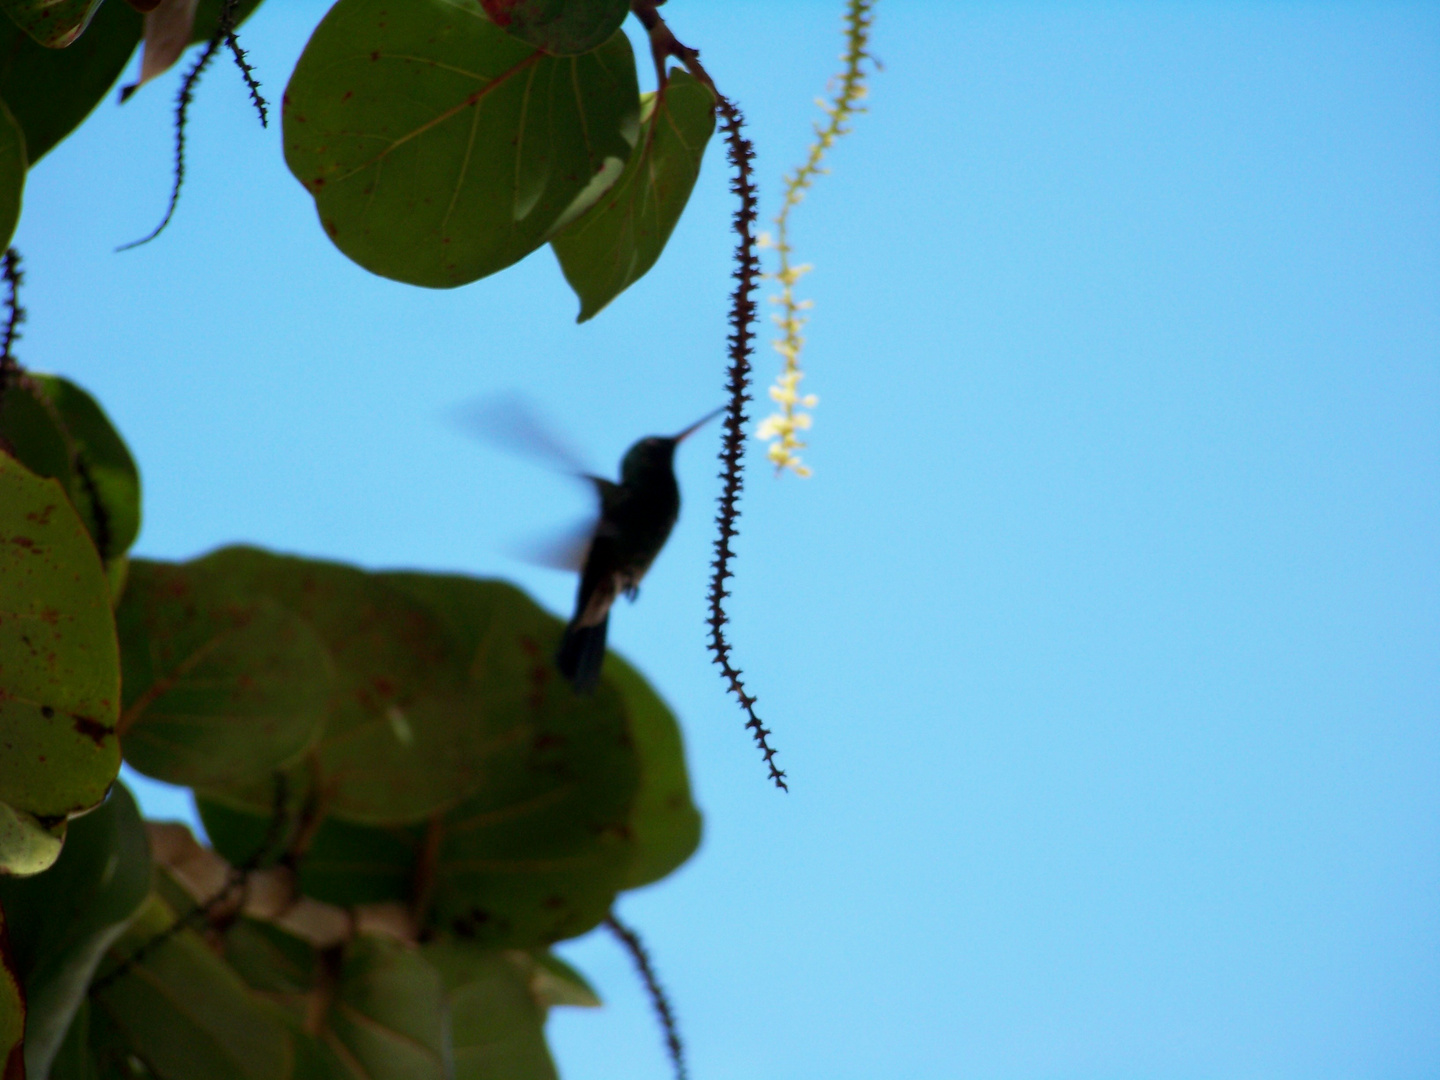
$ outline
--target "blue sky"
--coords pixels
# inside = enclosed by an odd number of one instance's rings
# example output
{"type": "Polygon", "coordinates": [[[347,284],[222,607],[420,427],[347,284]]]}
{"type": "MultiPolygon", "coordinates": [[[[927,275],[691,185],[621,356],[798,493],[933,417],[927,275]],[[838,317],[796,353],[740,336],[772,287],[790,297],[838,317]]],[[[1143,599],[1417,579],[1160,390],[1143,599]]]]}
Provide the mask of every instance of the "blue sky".
{"type": "MultiPolygon", "coordinates": [[[[789,797],[773,792],[705,653],[702,621],[716,466],[714,428],[682,448],[683,519],[635,604],[612,619],[612,642],[650,675],[681,717],[707,839],[687,868],[620,905],[645,935],[680,1012],[695,1078],[1420,1078],[1440,1074],[1440,187],[1440,7],[1417,4],[942,4],[880,0],[872,106],[794,221],[799,258],[814,263],[807,388],[819,394],[808,483],[750,473],[733,602],[733,642],[793,782],[789,797]]],[[[458,292],[429,292],[370,277],[331,247],[231,68],[216,65],[200,87],[183,202],[169,232],[144,249],[112,254],[158,221],[168,189],[174,72],[120,108],[110,102],[31,174],[18,243],[29,267],[24,363],[69,375],[98,393],[134,449],[146,482],[142,555],[181,559],[234,540],[361,563],[505,575],[564,612],[574,580],[511,560],[507,550],[582,513],[586,496],[562,479],[463,438],[444,414],[478,393],[525,391],[605,470],[638,435],[675,430],[721,401],[729,204],[718,146],[659,268],[586,326],[549,252],[458,292]]],[[[751,120],[769,217],[839,49],[838,4],[672,1],[665,13],[751,120]]],[[[568,1080],[646,1080],[669,1072],[628,961],[599,934],[565,949],[602,989],[607,1009],[554,1013],[551,1037],[568,1080]]],[[[271,0],[243,33],[273,99],[324,4],[271,0]]]]}

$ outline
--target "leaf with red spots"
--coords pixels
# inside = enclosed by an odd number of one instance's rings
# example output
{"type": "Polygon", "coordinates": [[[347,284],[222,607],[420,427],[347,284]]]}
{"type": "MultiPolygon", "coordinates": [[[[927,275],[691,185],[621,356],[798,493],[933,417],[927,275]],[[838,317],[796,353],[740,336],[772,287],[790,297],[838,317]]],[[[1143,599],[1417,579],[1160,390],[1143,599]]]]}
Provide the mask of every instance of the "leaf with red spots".
{"type": "MultiPolygon", "coordinates": [[[[182,628],[188,642],[220,641],[229,618],[225,604],[243,612],[263,603],[290,615],[307,625],[311,636],[292,638],[297,648],[315,655],[314,641],[324,649],[332,673],[323,705],[324,717],[310,754],[332,812],[359,821],[387,823],[419,820],[466,797],[482,779],[478,757],[493,735],[470,701],[444,629],[424,608],[360,570],[336,564],[278,556],[253,549],[231,547],[178,567],[135,560],[124,605],[163,605],[165,594],[198,607],[193,621],[182,628]]],[[[272,672],[287,671],[286,679],[302,677],[297,659],[250,649],[255,642],[231,647],[208,660],[204,681],[222,680],[234,692],[245,691],[243,677],[261,694],[272,672]]],[[[151,630],[125,616],[127,664],[143,670],[145,653],[167,652],[178,660],[189,654],[186,646],[165,639],[171,630],[158,622],[151,630]]],[[[205,778],[204,789],[216,793],[250,790],[253,772],[224,780],[217,773],[205,778]]],[[[261,812],[269,813],[269,784],[261,781],[256,799],[261,812]]],[[[236,740],[264,736],[259,728],[248,736],[236,728],[236,740]]],[[[241,728],[246,722],[243,713],[234,718],[241,728]]]]}
{"type": "Polygon", "coordinates": [[[240,602],[212,575],[136,561],[116,616],[122,654],[122,709],[118,727],[127,761],[141,772],[166,782],[199,788],[258,780],[294,761],[318,739],[329,709],[334,680],[328,650],[306,621],[265,595],[240,602]]]}
{"type": "MultiPolygon", "coordinates": [[[[679,732],[672,714],[631,668],[612,656],[608,678],[594,695],[576,695],[555,671],[552,658],[562,624],[508,584],[454,576],[388,573],[374,576],[378,583],[418,605],[443,632],[451,679],[458,677],[470,710],[424,723],[454,724],[485,735],[486,739],[456,744],[456,768],[468,763],[478,781],[463,801],[415,824],[358,821],[350,795],[343,802],[328,795],[342,781],[326,748],[332,737],[327,729],[315,758],[316,774],[293,771],[290,814],[298,817],[313,793],[330,806],[298,868],[300,888],[311,897],[342,905],[420,899],[428,930],[453,933],[484,947],[529,947],[584,933],[604,917],[619,890],[657,879],[688,857],[699,841],[699,816],[690,799],[679,732]]],[[[217,791],[199,804],[216,849],[235,862],[246,859],[261,843],[268,827],[274,788],[261,782],[245,790],[217,791]]],[[[369,749],[372,788],[409,777],[402,746],[369,749]]],[[[405,721],[417,742],[424,733],[407,709],[405,721]]]]}
{"type": "MultiPolygon", "coordinates": [[[[118,772],[119,750],[114,731],[119,705],[119,660],[108,590],[93,543],[58,482],[38,477],[8,455],[0,454],[0,798],[20,819],[47,829],[98,804],[118,772]]],[[[0,831],[0,870],[30,872],[43,868],[14,862],[31,854],[29,848],[12,848],[0,831]]]]}
{"type": "Polygon", "coordinates": [[[36,42],[50,49],[63,49],[80,37],[101,5],[102,0],[0,0],[0,6],[15,24],[25,31],[36,42]]]}
{"type": "Polygon", "coordinates": [[[0,18],[0,94],[24,132],[27,157],[32,167],[60,140],[83,121],[116,82],[141,36],[143,18],[124,3],[113,2],[102,5],[84,34],[65,50],[46,49],[7,19],[0,18]]]}
{"type": "Polygon", "coordinates": [[[35,473],[61,481],[109,569],[121,560],[139,533],[141,496],[139,473],[126,445],[93,396],[64,377],[28,373],[7,390],[0,415],[0,433],[16,457],[35,473]]]}

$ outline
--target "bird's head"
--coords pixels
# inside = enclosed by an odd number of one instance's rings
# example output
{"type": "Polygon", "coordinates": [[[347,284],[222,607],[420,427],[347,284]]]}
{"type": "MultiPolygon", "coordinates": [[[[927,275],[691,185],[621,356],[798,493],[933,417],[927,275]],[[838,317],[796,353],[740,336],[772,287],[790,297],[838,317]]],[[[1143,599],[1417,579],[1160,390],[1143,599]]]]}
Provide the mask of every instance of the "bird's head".
{"type": "Polygon", "coordinates": [[[641,439],[630,447],[621,462],[621,482],[627,484],[640,482],[646,477],[658,472],[667,473],[673,469],[673,459],[675,448],[695,431],[723,411],[723,407],[712,412],[673,436],[651,436],[641,439]]]}

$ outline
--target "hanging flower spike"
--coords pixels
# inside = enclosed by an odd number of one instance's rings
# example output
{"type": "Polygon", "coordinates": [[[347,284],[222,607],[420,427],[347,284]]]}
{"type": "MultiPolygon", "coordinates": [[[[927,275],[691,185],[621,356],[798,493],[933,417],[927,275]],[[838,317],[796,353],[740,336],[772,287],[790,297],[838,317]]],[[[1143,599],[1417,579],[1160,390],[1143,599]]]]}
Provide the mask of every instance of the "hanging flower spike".
{"type": "Polygon", "coordinates": [[[803,478],[813,475],[797,452],[807,446],[795,433],[808,430],[814,421],[808,411],[819,402],[815,394],[799,395],[798,384],[803,375],[799,358],[805,342],[802,332],[812,302],[797,300],[793,289],[801,277],[813,269],[810,264],[792,265],[788,230],[790,210],[799,204],[817,175],[825,172],[820,163],[837,138],[849,132],[848,118],[865,111],[861,103],[866,95],[864,61],[868,59],[880,66],[867,51],[875,0],[848,0],[844,20],[845,53],[840,57],[845,66],[837,77],[838,89],[830,102],[817,98],[817,103],[830,120],[825,126],[815,125],[816,140],[810,147],[805,162],[785,178],[782,208],[776,219],[776,236],[764,232],[756,239],[759,247],[776,251],[778,270],[768,276],[779,282],[782,292],[771,300],[781,307],[781,314],[772,317],[782,335],[771,343],[783,359],[783,367],[769,393],[780,408],[758,424],[753,437],[771,443],[767,455],[776,467],[777,475],[788,469],[803,478]]]}

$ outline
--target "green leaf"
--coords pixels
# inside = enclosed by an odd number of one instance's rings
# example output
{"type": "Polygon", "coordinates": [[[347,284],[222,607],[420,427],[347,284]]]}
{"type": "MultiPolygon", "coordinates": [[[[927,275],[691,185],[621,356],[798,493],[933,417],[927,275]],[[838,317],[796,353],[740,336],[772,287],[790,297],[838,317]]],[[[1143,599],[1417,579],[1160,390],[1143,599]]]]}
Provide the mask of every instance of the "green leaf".
{"type": "Polygon", "coordinates": [[[372,1077],[443,1080],[445,1076],[445,1026],[444,993],[438,971],[411,948],[384,938],[361,935],[346,947],[333,1003],[324,1016],[318,1039],[332,1060],[330,1076],[352,1080],[368,1080],[372,1077]]]}
{"type": "Polygon", "coordinates": [[[342,950],[319,952],[311,945],[275,927],[249,919],[239,919],[224,931],[224,957],[256,992],[278,1005],[292,1030],[296,1052],[295,1077],[320,1080],[357,1080],[399,1078],[446,1078],[449,1034],[448,1015],[440,973],[415,949],[384,937],[362,934],[345,944],[342,950]]]}
{"type": "Polygon", "coordinates": [[[663,89],[644,100],[641,140],[616,184],[581,217],[550,241],[566,278],[581,301],[580,322],[590,319],[655,264],[684,208],[698,176],[704,152],[715,127],[715,98],[709,89],[682,69],[672,70],[663,89]]]}
{"type": "Polygon", "coordinates": [[[20,217],[28,162],[23,131],[4,101],[0,99],[0,250],[8,247],[20,217]]]}
{"type": "Polygon", "coordinates": [[[530,988],[536,962],[525,953],[482,951],[465,942],[444,938],[423,946],[422,955],[440,972],[450,1015],[455,1080],[556,1080],[557,1074],[543,1035],[546,1010],[530,988]]]}
{"type": "Polygon", "coordinates": [[[432,918],[437,924],[483,945],[531,946],[582,934],[602,920],[622,884],[634,850],[628,819],[639,781],[639,764],[620,696],[608,685],[591,695],[575,695],[557,674],[551,659],[560,631],[559,623],[510,586],[455,576],[387,573],[383,578],[440,613],[470,656],[469,665],[493,714],[513,718],[508,739],[495,746],[485,785],[464,804],[447,814],[426,839],[435,845],[432,918]]]}
{"type": "Polygon", "coordinates": [[[27,378],[39,386],[54,408],[70,446],[74,476],[70,484],[72,498],[107,563],[126,552],[138,536],[141,518],[140,475],[127,447],[106,414],[88,392],[63,377],[30,373],[27,378]]]}
{"type": "MultiPolygon", "coordinates": [[[[119,770],[119,748],[114,732],[119,700],[119,662],[108,589],[88,533],[56,481],[37,477],[7,455],[0,453],[0,747],[0,801],[48,826],[98,804],[119,770]]],[[[0,867],[10,868],[10,852],[0,850],[0,867]]]]}
{"type": "MultiPolygon", "coordinates": [[[[88,999],[82,998],[74,1017],[52,1062],[46,1080],[100,1080],[95,1058],[90,1048],[91,1014],[88,999]]],[[[38,1080],[46,1074],[32,1075],[31,1080],[38,1080]]]]}
{"type": "MultiPolygon", "coordinates": [[[[375,574],[233,548],[164,574],[187,576],[203,570],[244,596],[267,593],[308,619],[328,645],[337,669],[336,710],[351,710],[339,727],[333,713],[307,770],[292,770],[292,822],[312,790],[329,808],[298,868],[303,893],[330,903],[420,902],[430,925],[491,947],[531,947],[585,932],[603,918],[618,889],[654,881],[689,856],[699,839],[699,817],[690,800],[679,734],[673,716],[633,670],[620,661],[595,695],[576,696],[552,666],[561,624],[510,585],[455,576],[399,573],[375,574]],[[434,803],[434,780],[410,765],[407,755],[420,744],[442,748],[449,776],[470,776],[471,794],[452,809],[437,804],[426,822],[393,812],[400,802],[376,803],[377,794],[417,784],[434,803]],[[412,675],[385,650],[400,641],[424,643],[427,662],[412,675]]],[[[257,781],[248,786],[214,787],[198,803],[213,843],[232,863],[247,861],[264,840],[272,812],[273,786],[257,781]]],[[[151,564],[139,563],[120,621],[137,591],[163,593],[165,577],[151,564]]]]}
{"type": "Polygon", "coordinates": [[[123,699],[119,727],[126,760],[142,772],[166,782],[202,789],[260,779],[298,758],[318,738],[328,711],[334,681],[327,649],[306,621],[266,595],[240,601],[210,574],[136,560],[115,620],[121,645],[123,699]]]}
{"type": "Polygon", "coordinates": [[[619,656],[611,652],[607,662],[608,678],[622,691],[630,732],[640,759],[641,783],[631,813],[631,832],[634,842],[634,855],[623,888],[635,888],[659,880],[686,861],[699,845],[702,826],[701,815],[692,802],[680,730],[673,713],[638,672],[619,656]]]}
{"type": "Polygon", "coordinates": [[[579,971],[552,953],[544,950],[538,950],[531,954],[534,964],[534,969],[530,977],[530,989],[540,1003],[548,1007],[555,1006],[599,1007],[602,1003],[598,993],[579,971]]]}
{"type": "Polygon", "coordinates": [[[26,376],[20,376],[10,381],[0,402],[0,435],[12,456],[37,476],[56,479],[69,494],[73,491],[75,480],[71,448],[58,413],[38,382],[26,376]]]}
{"type": "Polygon", "coordinates": [[[71,823],[61,858],[47,872],[27,879],[0,879],[0,901],[10,922],[16,969],[23,981],[28,1005],[25,1057],[28,1074],[44,1078],[86,993],[92,975],[106,950],[113,944],[149,893],[151,869],[148,842],[135,802],[123,785],[116,784],[104,805],[71,823]]]}
{"type": "Polygon", "coordinates": [[[29,165],[33,167],[56,143],[82,122],[113,86],[142,36],[143,18],[127,4],[117,1],[102,5],[85,33],[71,47],[58,51],[45,48],[8,20],[0,19],[0,94],[23,130],[29,165]]]}
{"type": "Polygon", "coordinates": [[[15,24],[25,31],[33,40],[50,49],[63,49],[80,37],[101,5],[102,0],[0,0],[0,6],[15,24]]]}
{"type": "MultiPolygon", "coordinates": [[[[490,764],[490,778],[481,793],[424,826],[361,826],[327,817],[315,833],[311,846],[298,868],[300,889],[310,897],[341,905],[430,898],[427,923],[488,947],[530,947],[585,933],[603,918],[633,865],[634,853],[627,818],[636,787],[637,763],[616,694],[603,685],[593,700],[576,697],[557,677],[538,695],[537,711],[526,739],[490,764]]],[[[215,848],[230,861],[242,861],[257,849],[269,824],[269,813],[260,812],[268,791],[258,787],[244,807],[203,798],[198,805],[215,848]]],[[[492,657],[503,664],[500,641],[492,639],[492,657]]]]}
{"type": "Polygon", "coordinates": [[[24,1039],[26,1019],[26,1005],[17,971],[12,961],[8,920],[6,911],[0,905],[0,1056],[4,1062],[4,1077],[24,1078],[24,1039]]]}
{"type": "Polygon", "coordinates": [[[80,387],[61,377],[26,373],[7,387],[0,416],[0,435],[20,462],[37,475],[54,478],[64,486],[110,572],[136,538],[140,523],[140,483],[137,469],[123,441],[95,400],[80,387]]]}
{"type": "Polygon", "coordinates": [[[66,833],[66,821],[44,824],[31,815],[0,802],[0,870],[9,875],[24,875],[37,874],[47,869],[56,861],[62,849],[66,833]]]}
{"type": "Polygon", "coordinates": [[[493,21],[514,36],[553,55],[577,55],[599,47],[619,29],[629,9],[628,0],[481,0],[481,4],[493,21]]]}
{"type": "Polygon", "coordinates": [[[250,987],[286,1008],[291,1014],[303,1019],[306,1009],[305,997],[313,990],[321,972],[323,962],[311,944],[272,925],[249,918],[240,918],[227,928],[223,937],[224,957],[250,987]]]}
{"type": "Polygon", "coordinates": [[[495,272],[525,256],[590,205],[618,177],[638,134],[638,93],[632,49],[622,32],[584,56],[560,58],[532,49],[492,24],[470,0],[338,0],[312,36],[286,90],[284,112],[285,153],[290,170],[314,197],[323,228],[345,255],[377,274],[422,286],[454,287],[495,272]]]}
{"type": "MultiPolygon", "coordinates": [[[[469,689],[464,662],[437,618],[376,576],[338,564],[284,557],[248,548],[228,548],[176,569],[134,561],[126,598],[175,578],[206,580],[206,590],[247,604],[267,596],[308,623],[329,653],[334,672],[329,710],[322,735],[312,750],[329,813],[352,821],[381,824],[415,822],[466,797],[482,781],[496,731],[469,689]],[[148,586],[140,582],[153,567],[148,586]]],[[[211,793],[270,815],[269,784],[214,787],[211,793]]]]}
{"type": "Polygon", "coordinates": [[[169,931],[176,919],[173,910],[153,892],[103,963],[91,999],[94,1012],[116,1031],[127,1050],[162,1080],[290,1080],[294,1055],[291,1036],[278,1011],[252,993],[230,966],[212,952],[194,930],[169,931]],[[114,975],[126,960],[130,966],[114,975]]]}

